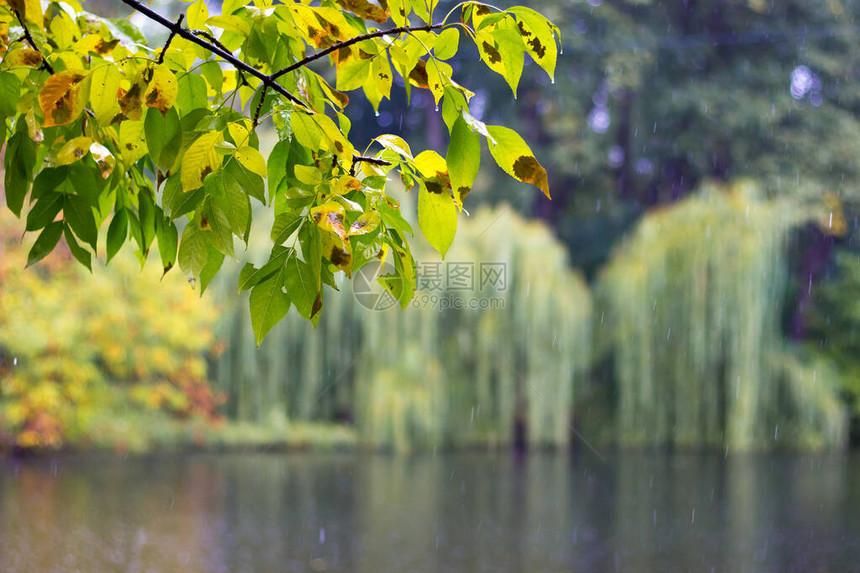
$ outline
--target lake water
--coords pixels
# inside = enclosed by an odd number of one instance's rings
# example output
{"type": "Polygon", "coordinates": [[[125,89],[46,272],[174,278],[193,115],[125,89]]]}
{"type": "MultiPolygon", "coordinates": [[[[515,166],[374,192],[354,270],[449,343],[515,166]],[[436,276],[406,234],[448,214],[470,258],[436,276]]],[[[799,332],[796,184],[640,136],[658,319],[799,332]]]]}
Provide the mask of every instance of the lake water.
{"type": "Polygon", "coordinates": [[[132,458],[76,457],[0,462],[0,571],[169,572],[448,572],[727,572],[860,572],[860,457],[613,454],[605,463],[590,457],[544,454],[526,456],[467,454],[410,457],[263,453],[132,458]]]}

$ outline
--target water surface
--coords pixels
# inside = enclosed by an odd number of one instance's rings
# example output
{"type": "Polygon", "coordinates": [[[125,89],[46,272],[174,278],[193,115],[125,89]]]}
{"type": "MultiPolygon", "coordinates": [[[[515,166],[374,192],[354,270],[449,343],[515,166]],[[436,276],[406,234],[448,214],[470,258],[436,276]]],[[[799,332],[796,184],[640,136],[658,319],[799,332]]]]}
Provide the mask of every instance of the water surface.
{"type": "Polygon", "coordinates": [[[603,463],[595,459],[564,455],[539,454],[517,459],[509,455],[466,454],[408,457],[300,454],[226,454],[135,458],[79,457],[0,462],[0,572],[104,571],[261,572],[562,572],[844,572],[860,570],[860,456],[719,456],[616,454],[603,463]]]}

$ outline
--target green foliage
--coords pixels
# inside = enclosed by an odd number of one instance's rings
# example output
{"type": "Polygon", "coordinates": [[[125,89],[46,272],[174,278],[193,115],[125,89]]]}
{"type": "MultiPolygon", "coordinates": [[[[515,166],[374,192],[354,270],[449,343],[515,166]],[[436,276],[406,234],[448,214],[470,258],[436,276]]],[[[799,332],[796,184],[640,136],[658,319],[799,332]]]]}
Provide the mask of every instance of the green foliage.
{"type": "Polygon", "coordinates": [[[471,91],[455,81],[449,60],[457,54],[462,36],[474,41],[488,67],[503,77],[515,94],[527,52],[552,76],[559,30],[539,13],[525,8],[503,11],[470,1],[443,15],[422,0],[376,5],[365,1],[285,2],[224,0],[220,14],[210,14],[204,1],[190,3],[180,23],[172,23],[137,0],[123,0],[124,4],[171,32],[164,46],[152,46],[128,20],[107,19],[84,11],[78,2],[7,1],[0,6],[2,30],[0,85],[3,138],[9,137],[5,161],[7,207],[17,215],[28,206],[28,231],[39,234],[27,262],[31,265],[51,253],[63,238],[73,256],[88,268],[102,251],[111,259],[126,240],[135,242],[142,262],[157,244],[164,273],[177,265],[204,290],[227,258],[235,255],[234,241],[246,242],[252,223],[251,199],[271,207],[277,218],[266,272],[246,272],[242,287],[251,289],[252,321],[257,342],[293,308],[315,324],[324,303],[324,285],[333,286],[333,273],[351,274],[387,251],[396,257],[401,306],[406,306],[414,289],[414,263],[407,237],[412,232],[393,215],[398,205],[386,195],[384,183],[392,170],[419,193],[419,225],[434,247],[444,255],[454,236],[458,210],[476,175],[482,136],[488,141],[498,164],[514,177],[549,193],[546,173],[524,141],[508,128],[485,125],[470,114],[471,91]],[[427,152],[415,156],[401,138],[382,135],[363,153],[350,141],[349,92],[361,89],[374,108],[390,96],[395,72],[408,88],[429,90],[453,137],[447,159],[427,152]],[[268,161],[261,153],[257,129],[263,121],[272,121],[280,140],[268,161]],[[106,246],[99,247],[98,231],[108,225],[106,246]],[[322,73],[317,64],[327,60],[334,73],[322,73]]]}
{"type": "Polygon", "coordinates": [[[6,214],[0,217],[0,411],[0,448],[51,448],[108,444],[115,448],[133,448],[154,428],[183,420],[215,421],[222,398],[207,383],[206,354],[213,348],[215,309],[211,303],[199,300],[177,274],[164,277],[154,261],[141,269],[130,252],[119,254],[109,268],[95,267],[90,275],[74,262],[68,250],[57,248],[34,269],[24,269],[30,241],[20,242],[21,225],[6,214]],[[125,431],[125,427],[136,427],[138,431],[125,431]]]}
{"type": "Polygon", "coordinates": [[[738,184],[728,189],[711,186],[673,207],[647,215],[630,238],[622,246],[601,277],[600,291],[607,318],[600,334],[606,337],[614,359],[617,392],[616,417],[619,443],[626,446],[702,446],[729,447],[735,452],[783,445],[840,447],[846,440],[846,414],[837,394],[838,375],[817,359],[794,359],[785,347],[779,326],[786,289],[785,254],[789,230],[817,214],[799,209],[790,201],[766,201],[748,184],[738,184]]]}
{"type": "Polygon", "coordinates": [[[808,326],[812,349],[823,354],[838,368],[843,385],[843,390],[856,413],[860,413],[860,301],[856,295],[860,290],[860,263],[855,253],[846,249],[840,249],[836,254],[834,262],[834,277],[820,285],[810,306],[808,326]]]}

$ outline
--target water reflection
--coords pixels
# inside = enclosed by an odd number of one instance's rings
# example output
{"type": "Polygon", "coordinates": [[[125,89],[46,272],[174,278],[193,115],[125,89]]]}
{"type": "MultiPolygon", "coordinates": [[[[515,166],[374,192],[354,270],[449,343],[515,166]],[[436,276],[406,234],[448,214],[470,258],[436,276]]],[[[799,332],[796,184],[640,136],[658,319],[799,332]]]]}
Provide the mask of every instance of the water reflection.
{"type": "Polygon", "coordinates": [[[559,455],[534,455],[520,460],[506,456],[460,455],[414,458],[259,454],[128,459],[71,458],[0,463],[0,571],[348,571],[352,572],[453,571],[733,572],[849,571],[860,559],[860,492],[860,458],[771,456],[757,457],[622,455],[605,464],[559,455]]]}

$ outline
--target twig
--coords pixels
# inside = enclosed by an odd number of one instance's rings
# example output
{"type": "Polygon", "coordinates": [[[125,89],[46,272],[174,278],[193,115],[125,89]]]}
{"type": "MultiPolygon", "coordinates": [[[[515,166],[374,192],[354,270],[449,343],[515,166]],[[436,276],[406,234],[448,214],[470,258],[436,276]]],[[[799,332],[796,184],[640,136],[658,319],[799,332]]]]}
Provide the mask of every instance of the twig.
{"type": "Polygon", "coordinates": [[[355,172],[356,164],[363,162],[375,165],[384,166],[389,166],[393,164],[386,160],[381,159],[372,157],[359,155],[355,155],[352,159],[352,163],[349,172],[351,176],[355,176],[355,172]]]}
{"type": "Polygon", "coordinates": [[[348,47],[359,42],[378,37],[418,31],[430,31],[434,29],[442,28],[443,24],[433,24],[435,25],[413,26],[415,27],[404,26],[377,31],[359,36],[340,42],[312,55],[305,58],[279,71],[274,73],[270,76],[273,80],[285,74],[307,65],[312,62],[342,48],[348,47]]]}
{"type": "Polygon", "coordinates": [[[307,109],[307,105],[279,84],[275,82],[273,78],[237,58],[230,52],[199,37],[189,30],[178,25],[136,0],[122,0],[123,3],[178,35],[204,48],[223,59],[239,70],[247,73],[256,77],[293,103],[307,109]]]}
{"type": "MultiPolygon", "coordinates": [[[[165,55],[170,45],[176,34],[176,28],[172,29],[164,46],[159,56],[157,63],[162,64],[164,60],[165,55]]],[[[181,24],[184,18],[184,14],[180,14],[176,22],[177,27],[181,26],[181,24]]]]}
{"type": "Polygon", "coordinates": [[[216,38],[211,34],[204,30],[200,30],[196,29],[191,32],[197,36],[205,38],[208,41],[217,46],[226,52],[230,51],[216,38]]]}
{"type": "Polygon", "coordinates": [[[39,48],[36,44],[30,32],[20,14],[17,10],[13,10],[16,16],[23,29],[24,35],[28,43],[32,46],[35,51],[39,52],[42,57],[42,67],[52,75],[55,73],[51,65],[47,61],[39,48]]]}
{"type": "Polygon", "coordinates": [[[256,107],[253,119],[253,128],[255,129],[258,125],[260,116],[263,106],[269,84],[263,84],[263,89],[262,87],[260,98],[256,107]]]}

